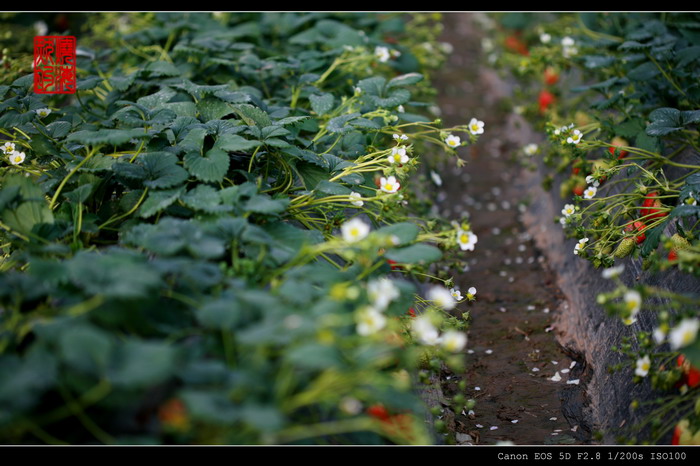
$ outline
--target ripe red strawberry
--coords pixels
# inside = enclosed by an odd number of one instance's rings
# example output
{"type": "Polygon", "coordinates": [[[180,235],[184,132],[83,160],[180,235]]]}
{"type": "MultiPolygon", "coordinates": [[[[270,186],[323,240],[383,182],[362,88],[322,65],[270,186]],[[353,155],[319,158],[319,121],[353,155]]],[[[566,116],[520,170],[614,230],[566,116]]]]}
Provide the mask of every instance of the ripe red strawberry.
{"type": "MultiPolygon", "coordinates": [[[[616,147],[609,147],[609,152],[613,155],[614,155],[617,147],[623,146],[627,146],[629,145],[627,141],[619,137],[614,137],[611,142],[611,144],[616,147]]],[[[618,159],[622,159],[628,155],[628,151],[623,150],[619,152],[618,159]]]]}
{"type": "Polygon", "coordinates": [[[575,186],[572,191],[573,193],[574,194],[578,196],[583,196],[583,194],[586,188],[586,184],[584,183],[580,183],[575,186]]]}
{"type": "Polygon", "coordinates": [[[559,75],[558,74],[554,68],[550,66],[545,69],[544,74],[544,82],[548,85],[553,85],[557,83],[559,79],[559,75]]]}
{"type": "Polygon", "coordinates": [[[670,261],[675,261],[678,259],[677,252],[674,250],[670,250],[672,251],[669,251],[667,259],[670,261]]]}
{"type": "Polygon", "coordinates": [[[658,193],[654,191],[649,193],[646,195],[642,205],[643,207],[640,211],[642,217],[646,217],[650,219],[660,218],[665,216],[669,214],[658,209],[663,206],[661,202],[658,198],[658,193]]]}
{"type": "Polygon", "coordinates": [[[678,356],[677,363],[681,368],[683,372],[683,376],[679,384],[680,385],[687,384],[689,388],[694,388],[700,384],[700,371],[688,361],[686,360],[685,356],[682,354],[678,356]]]}
{"type": "Polygon", "coordinates": [[[673,445],[679,445],[679,443],[680,437],[682,433],[680,423],[675,426],[675,427],[671,443],[673,445]]]}
{"type": "MultiPolygon", "coordinates": [[[[635,231],[640,231],[645,230],[646,226],[643,222],[639,221],[635,221],[634,223],[629,225],[625,226],[626,231],[631,233],[635,231]]],[[[637,244],[641,244],[646,238],[645,233],[641,233],[637,235],[636,234],[635,239],[637,244]]]]}
{"type": "Polygon", "coordinates": [[[396,261],[389,259],[387,259],[387,263],[389,263],[391,267],[391,270],[398,270],[402,269],[402,266],[398,265],[396,265],[397,263],[396,261]]]}
{"type": "Polygon", "coordinates": [[[526,44],[517,36],[513,34],[509,36],[505,39],[505,47],[509,49],[514,52],[518,53],[522,55],[529,56],[529,51],[526,44]]]}
{"type": "Polygon", "coordinates": [[[390,417],[390,416],[387,410],[383,405],[379,404],[375,404],[367,408],[367,414],[373,417],[382,421],[387,421],[390,417]]]}
{"type": "Polygon", "coordinates": [[[409,308],[408,313],[411,317],[415,318],[416,317],[416,313],[414,309],[413,308],[409,308]]]}
{"type": "Polygon", "coordinates": [[[538,100],[539,105],[540,113],[543,113],[555,102],[556,98],[552,93],[545,89],[540,92],[538,100]]]}

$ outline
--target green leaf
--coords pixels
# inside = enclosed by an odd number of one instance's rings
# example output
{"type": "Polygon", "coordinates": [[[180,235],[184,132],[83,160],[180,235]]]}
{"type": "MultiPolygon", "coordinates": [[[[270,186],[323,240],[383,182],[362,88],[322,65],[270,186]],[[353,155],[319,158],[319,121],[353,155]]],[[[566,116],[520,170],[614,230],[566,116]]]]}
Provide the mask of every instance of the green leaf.
{"type": "Polygon", "coordinates": [[[375,232],[376,234],[394,236],[399,239],[399,245],[405,245],[415,240],[419,232],[418,226],[412,223],[406,222],[402,222],[382,227],[375,232]]]}
{"type": "Polygon", "coordinates": [[[58,120],[47,125],[47,129],[49,133],[53,138],[58,139],[62,138],[67,135],[72,127],[71,122],[58,120]]]}
{"type": "Polygon", "coordinates": [[[195,210],[208,212],[210,213],[228,211],[233,210],[232,206],[220,204],[222,200],[218,190],[212,186],[201,184],[195,187],[182,197],[182,201],[189,207],[195,210]]]}
{"type": "Polygon", "coordinates": [[[225,300],[221,299],[206,304],[196,312],[196,316],[197,320],[203,327],[214,330],[223,330],[230,331],[235,329],[241,325],[245,316],[241,311],[241,307],[239,302],[235,300],[229,299],[225,300]]]}
{"type": "Polygon", "coordinates": [[[80,371],[96,375],[101,373],[107,368],[114,347],[114,343],[111,335],[92,326],[83,325],[69,327],[62,331],[58,343],[59,351],[64,361],[70,366],[80,371]]]}
{"type": "Polygon", "coordinates": [[[394,78],[389,81],[386,86],[387,89],[398,86],[405,86],[412,85],[419,82],[423,80],[423,75],[419,73],[409,73],[407,74],[401,75],[394,78]]]}
{"type": "Polygon", "coordinates": [[[250,212],[266,214],[277,214],[285,211],[286,208],[289,203],[289,198],[285,198],[273,199],[269,196],[265,194],[259,194],[250,198],[244,205],[244,209],[250,212]]]}
{"type": "Polygon", "coordinates": [[[230,104],[208,94],[204,99],[199,100],[196,105],[197,110],[199,113],[202,121],[206,122],[212,120],[217,120],[222,118],[235,112],[234,107],[230,104]]]}
{"type": "Polygon", "coordinates": [[[442,257],[442,252],[436,247],[431,245],[419,243],[405,247],[391,249],[386,252],[385,257],[400,263],[415,264],[413,263],[426,264],[434,262],[438,260],[442,257]]]}
{"type": "Polygon", "coordinates": [[[181,195],[184,191],[184,186],[168,190],[155,191],[150,191],[146,199],[138,210],[138,215],[143,218],[147,218],[157,213],[162,211],[174,203],[181,195]]]}
{"type": "Polygon", "coordinates": [[[700,339],[696,339],[692,344],[686,347],[681,350],[689,362],[695,367],[700,367],[700,339]]]}
{"type": "Polygon", "coordinates": [[[296,366],[307,369],[321,370],[334,367],[339,367],[341,364],[341,356],[335,346],[324,345],[317,343],[308,343],[301,346],[295,347],[289,350],[286,354],[286,359],[296,366]]]}
{"type": "Polygon", "coordinates": [[[163,61],[149,62],[144,68],[144,70],[150,72],[150,77],[175,76],[179,76],[180,72],[174,64],[169,62],[163,61]]]}
{"type": "Polygon", "coordinates": [[[240,104],[232,106],[234,110],[250,127],[254,125],[262,128],[272,124],[271,120],[268,114],[261,109],[249,104],[240,104]]]}
{"type": "Polygon", "coordinates": [[[176,352],[173,347],[165,343],[154,341],[145,341],[129,338],[125,343],[116,349],[116,362],[110,373],[110,379],[114,385],[132,388],[144,388],[164,382],[173,375],[177,366],[176,352]]]}
{"type": "Polygon", "coordinates": [[[640,254],[641,252],[642,257],[646,257],[654,251],[657,247],[660,241],[660,237],[667,225],[670,218],[670,215],[666,220],[652,229],[645,232],[646,238],[641,248],[640,254]]]}
{"type": "Polygon", "coordinates": [[[166,152],[153,152],[140,155],[137,161],[144,167],[147,179],[143,182],[146,187],[158,189],[169,188],[174,187],[183,183],[188,179],[188,172],[177,164],[178,160],[176,156],[166,152]]]}
{"type": "Polygon", "coordinates": [[[138,99],[136,103],[145,107],[149,109],[153,109],[157,108],[170,101],[178,93],[174,90],[169,88],[164,88],[155,93],[138,99]]]}
{"type": "Polygon", "coordinates": [[[340,195],[349,194],[353,191],[339,183],[331,182],[327,180],[321,180],[314,189],[316,190],[325,193],[333,195],[340,195]]]}
{"type": "Polygon", "coordinates": [[[312,109],[317,115],[321,116],[327,113],[334,107],[335,101],[333,94],[325,93],[320,95],[316,94],[309,95],[309,100],[311,104],[312,109]]]}
{"type": "Polygon", "coordinates": [[[639,81],[647,81],[657,76],[660,72],[658,68],[654,63],[650,62],[645,62],[628,72],[627,77],[632,80],[639,81]]]}
{"type": "Polygon", "coordinates": [[[72,133],[66,139],[67,142],[74,142],[87,145],[93,145],[108,144],[117,146],[127,142],[134,138],[138,138],[149,137],[142,128],[126,129],[107,129],[103,128],[96,130],[83,130],[72,133]]]}
{"type": "Polygon", "coordinates": [[[240,416],[239,409],[230,399],[228,391],[211,389],[207,390],[203,389],[187,389],[182,391],[179,395],[187,407],[187,412],[193,419],[207,423],[211,423],[225,425],[231,425],[239,422],[240,416]]]}
{"type": "Polygon", "coordinates": [[[353,127],[346,126],[349,122],[360,116],[360,113],[355,113],[347,114],[336,117],[330,120],[327,125],[327,129],[332,133],[342,133],[351,131],[353,127]]]}
{"type": "Polygon", "coordinates": [[[261,145],[260,141],[246,139],[240,135],[227,133],[218,137],[213,147],[229,152],[244,152],[261,145]]]}
{"type": "Polygon", "coordinates": [[[25,235],[30,233],[35,225],[43,223],[53,223],[54,219],[52,211],[49,207],[48,203],[41,188],[30,179],[20,175],[12,175],[5,178],[3,185],[3,190],[10,189],[15,186],[19,186],[19,193],[23,200],[17,207],[12,209],[6,208],[0,213],[2,220],[7,226],[16,231],[25,235]]]}
{"type": "Polygon", "coordinates": [[[208,151],[204,157],[195,152],[191,152],[185,155],[184,160],[185,167],[190,173],[201,181],[210,182],[222,182],[229,168],[230,159],[228,153],[218,148],[213,148],[208,151]]]}

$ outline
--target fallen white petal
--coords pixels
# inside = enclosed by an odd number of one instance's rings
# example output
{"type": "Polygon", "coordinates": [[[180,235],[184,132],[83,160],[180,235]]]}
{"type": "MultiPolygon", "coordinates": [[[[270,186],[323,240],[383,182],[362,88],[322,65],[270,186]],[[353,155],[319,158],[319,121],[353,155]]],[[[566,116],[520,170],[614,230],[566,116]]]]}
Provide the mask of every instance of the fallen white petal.
{"type": "Polygon", "coordinates": [[[490,430],[497,430],[498,428],[498,426],[492,426],[491,425],[490,430]]]}
{"type": "Polygon", "coordinates": [[[540,369],[536,367],[533,367],[532,370],[533,372],[537,372],[541,370],[540,369]]]}
{"type": "Polygon", "coordinates": [[[554,376],[549,379],[552,381],[557,382],[561,380],[561,374],[560,376],[559,372],[556,372],[554,376]]]}
{"type": "Polygon", "coordinates": [[[493,350],[489,349],[484,352],[487,354],[492,354],[493,352],[493,350]]]}
{"type": "Polygon", "coordinates": [[[552,421],[556,421],[557,419],[557,417],[552,417],[548,420],[552,421]]]}
{"type": "Polygon", "coordinates": [[[516,420],[512,420],[510,421],[514,424],[518,423],[518,422],[517,418],[516,420]]]}
{"type": "Polygon", "coordinates": [[[477,386],[477,387],[474,388],[474,390],[479,391],[481,390],[481,388],[477,386]]]}
{"type": "Polygon", "coordinates": [[[580,379],[576,379],[572,380],[569,380],[565,383],[569,384],[573,384],[578,385],[580,381],[580,379]]]}
{"type": "Polygon", "coordinates": [[[572,361],[569,367],[569,368],[573,368],[577,363],[576,361],[572,361]]]}
{"type": "Polygon", "coordinates": [[[557,365],[558,363],[558,361],[551,361],[552,364],[557,365]]]}
{"type": "Polygon", "coordinates": [[[567,373],[571,370],[567,368],[568,369],[563,369],[562,368],[561,373],[567,373]]]}
{"type": "Polygon", "coordinates": [[[481,428],[484,426],[480,424],[475,424],[475,427],[480,428],[481,428]]]}

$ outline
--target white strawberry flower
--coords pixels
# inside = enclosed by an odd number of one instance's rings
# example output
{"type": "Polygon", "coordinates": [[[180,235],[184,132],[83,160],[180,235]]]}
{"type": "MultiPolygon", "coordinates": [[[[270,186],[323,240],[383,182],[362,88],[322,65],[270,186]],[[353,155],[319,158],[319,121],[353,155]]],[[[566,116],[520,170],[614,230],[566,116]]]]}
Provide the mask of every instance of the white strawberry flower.
{"type": "Polygon", "coordinates": [[[624,294],[623,298],[625,305],[625,310],[631,314],[627,317],[623,318],[623,322],[626,325],[631,325],[636,322],[637,318],[636,317],[639,312],[641,308],[642,300],[641,294],[635,290],[629,290],[624,294]]]}
{"type": "Polygon", "coordinates": [[[442,183],[442,179],[438,173],[432,170],[431,169],[430,175],[432,180],[437,186],[441,186],[443,182],[442,183]]]}
{"type": "Polygon", "coordinates": [[[574,250],[574,254],[578,255],[580,251],[584,248],[586,244],[589,240],[588,238],[581,238],[575,246],[574,250]]]}
{"type": "Polygon", "coordinates": [[[0,148],[5,154],[10,154],[15,151],[15,144],[11,142],[5,142],[0,148]]]}
{"type": "Polygon", "coordinates": [[[358,334],[365,336],[375,333],[385,327],[386,323],[386,317],[379,311],[371,307],[365,307],[357,313],[356,317],[357,321],[356,329],[358,334]]]}
{"type": "Polygon", "coordinates": [[[374,54],[377,59],[381,62],[387,62],[391,57],[391,55],[388,48],[386,47],[381,46],[377,46],[375,49],[374,54]]]}
{"type": "Polygon", "coordinates": [[[470,231],[458,230],[457,233],[457,240],[461,250],[469,250],[473,251],[476,244],[478,240],[477,235],[476,235],[470,231]]]}
{"type": "Polygon", "coordinates": [[[378,279],[370,281],[367,286],[368,295],[373,304],[374,308],[380,311],[385,310],[392,301],[399,297],[400,294],[398,289],[394,284],[392,280],[386,277],[383,277],[378,279]]]}
{"type": "Polygon", "coordinates": [[[18,165],[22,163],[25,159],[26,156],[24,152],[14,151],[9,156],[10,163],[14,165],[18,165]]]}
{"type": "Polygon", "coordinates": [[[445,140],[445,142],[449,147],[454,148],[458,147],[461,143],[460,137],[458,136],[452,135],[450,134],[445,140]]]}
{"type": "Polygon", "coordinates": [[[678,325],[669,332],[668,338],[671,348],[675,350],[689,345],[695,341],[700,325],[700,320],[697,318],[684,318],[678,325]]]}
{"type": "Polygon", "coordinates": [[[649,356],[647,355],[637,360],[636,363],[635,375],[642,377],[646,377],[648,373],[651,366],[651,361],[649,356]]]}
{"type": "Polygon", "coordinates": [[[437,328],[433,325],[428,316],[421,316],[413,319],[412,326],[413,331],[420,341],[424,344],[432,346],[438,344],[440,340],[439,334],[437,328]]]}
{"type": "Polygon", "coordinates": [[[616,277],[620,275],[624,270],[624,264],[621,264],[617,266],[604,269],[602,273],[602,277],[608,279],[616,277]]]}
{"type": "Polygon", "coordinates": [[[563,47],[569,47],[574,46],[575,42],[574,39],[568,36],[564,36],[566,37],[562,38],[561,43],[563,47]]]}
{"type": "Polygon", "coordinates": [[[546,33],[541,33],[539,37],[541,42],[544,44],[546,44],[550,42],[552,37],[551,36],[550,34],[546,33]]]}
{"type": "Polygon", "coordinates": [[[433,302],[434,305],[440,308],[445,310],[449,310],[453,309],[456,305],[456,301],[451,293],[447,288],[440,286],[433,286],[428,292],[427,296],[428,300],[433,302]]]}
{"type": "Polygon", "coordinates": [[[466,335],[462,332],[457,331],[453,330],[448,330],[443,335],[440,340],[441,345],[447,350],[451,352],[458,352],[462,350],[466,345],[466,335]]]}
{"type": "Polygon", "coordinates": [[[457,301],[461,301],[463,298],[461,291],[456,288],[452,288],[451,287],[450,292],[453,298],[457,301]]]}
{"type": "Polygon", "coordinates": [[[657,345],[660,345],[665,341],[666,337],[666,329],[663,327],[658,327],[656,328],[655,328],[652,335],[657,345]]]}
{"type": "Polygon", "coordinates": [[[359,241],[363,239],[368,235],[371,227],[359,218],[354,218],[344,223],[341,227],[342,236],[344,240],[350,243],[359,241]]]}
{"type": "Polygon", "coordinates": [[[361,194],[353,191],[349,195],[351,204],[357,207],[362,207],[364,203],[362,200],[362,198],[361,194]]]}
{"type": "Polygon", "coordinates": [[[572,144],[577,144],[581,141],[582,135],[581,131],[577,129],[575,129],[572,134],[572,135],[567,138],[567,143],[572,144]]]}
{"type": "Polygon", "coordinates": [[[397,192],[400,187],[400,183],[396,179],[394,176],[389,176],[388,178],[382,177],[380,179],[380,189],[384,192],[389,193],[393,193],[397,192]]]}
{"type": "Polygon", "coordinates": [[[393,134],[393,138],[398,141],[401,140],[407,140],[410,138],[406,135],[404,134],[398,135],[400,134],[393,134]]]}
{"type": "Polygon", "coordinates": [[[526,155],[531,156],[535,155],[538,151],[539,149],[537,144],[531,143],[524,146],[523,151],[526,155]]]}
{"type": "Polygon", "coordinates": [[[477,292],[476,288],[474,287],[470,287],[467,292],[467,294],[466,296],[469,301],[473,301],[475,300],[475,296],[477,292]]]}
{"type": "Polygon", "coordinates": [[[397,108],[397,112],[401,113],[405,113],[405,107],[404,109],[403,105],[399,105],[397,108]]]}
{"type": "Polygon", "coordinates": [[[597,188],[594,186],[589,186],[584,192],[584,199],[591,199],[595,196],[597,192],[597,188]]]}
{"type": "Polygon", "coordinates": [[[477,118],[472,118],[468,126],[470,131],[473,135],[477,135],[485,133],[484,132],[484,122],[476,119],[477,118]]]}
{"type": "Polygon", "coordinates": [[[593,186],[594,187],[599,187],[600,183],[600,182],[591,175],[588,175],[585,180],[586,180],[586,183],[593,186]]]}
{"type": "Polygon", "coordinates": [[[42,118],[46,117],[47,116],[51,113],[51,109],[47,108],[42,108],[40,109],[36,109],[35,112],[42,118]]]}
{"type": "Polygon", "coordinates": [[[391,163],[404,164],[408,162],[409,158],[406,152],[406,148],[402,146],[392,147],[391,153],[388,157],[388,161],[391,163]]]}
{"type": "Polygon", "coordinates": [[[562,210],[562,214],[566,217],[568,217],[573,214],[575,213],[575,206],[572,204],[566,204],[562,210]]]}

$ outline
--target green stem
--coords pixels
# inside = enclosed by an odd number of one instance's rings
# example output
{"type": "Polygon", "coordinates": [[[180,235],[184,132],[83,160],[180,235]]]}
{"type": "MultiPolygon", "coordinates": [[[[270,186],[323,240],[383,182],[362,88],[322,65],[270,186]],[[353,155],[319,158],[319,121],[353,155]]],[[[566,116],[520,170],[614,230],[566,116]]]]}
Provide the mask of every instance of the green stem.
{"type": "Polygon", "coordinates": [[[50,202],[49,208],[53,210],[56,202],[60,193],[65,185],[72,176],[97,152],[97,149],[92,149],[85,158],[74,167],[62,181],[58,187],[52,198],[50,202]]]}

